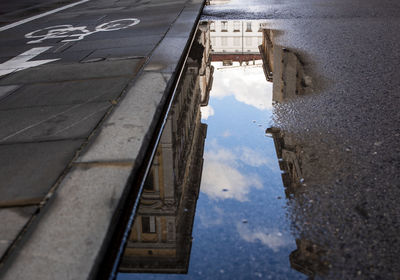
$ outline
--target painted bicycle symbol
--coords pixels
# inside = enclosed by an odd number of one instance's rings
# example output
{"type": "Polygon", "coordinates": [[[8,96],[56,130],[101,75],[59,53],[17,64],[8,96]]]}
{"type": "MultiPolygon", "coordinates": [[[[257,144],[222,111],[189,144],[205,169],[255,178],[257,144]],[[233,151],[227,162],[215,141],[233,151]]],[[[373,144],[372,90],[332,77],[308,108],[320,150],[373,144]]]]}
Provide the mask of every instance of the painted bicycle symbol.
{"type": "Polygon", "coordinates": [[[36,30],[25,35],[25,38],[31,39],[35,38],[37,40],[32,40],[27,43],[30,44],[40,43],[47,39],[66,38],[62,42],[78,41],[83,39],[87,36],[100,32],[114,31],[128,28],[137,24],[141,21],[136,18],[128,18],[126,19],[122,19],[116,20],[101,24],[95,27],[95,30],[91,31],[85,26],[81,26],[75,27],[71,25],[60,25],[47,27],[42,29],[36,30]]]}

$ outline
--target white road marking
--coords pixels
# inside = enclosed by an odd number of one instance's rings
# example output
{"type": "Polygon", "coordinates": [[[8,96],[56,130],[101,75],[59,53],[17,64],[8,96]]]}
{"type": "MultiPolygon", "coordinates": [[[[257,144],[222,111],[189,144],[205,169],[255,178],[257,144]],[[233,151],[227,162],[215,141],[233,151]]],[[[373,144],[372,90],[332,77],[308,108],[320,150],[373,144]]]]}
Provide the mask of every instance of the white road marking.
{"type": "Polygon", "coordinates": [[[1,64],[0,65],[0,77],[7,74],[29,68],[38,66],[44,64],[59,60],[59,58],[57,59],[53,59],[33,61],[29,61],[29,60],[53,47],[50,46],[48,47],[43,47],[33,48],[7,61],[1,64]]]}
{"type": "Polygon", "coordinates": [[[66,38],[61,42],[67,42],[78,41],[83,39],[87,36],[94,34],[98,32],[104,32],[115,31],[127,28],[137,24],[141,21],[136,18],[127,18],[123,19],[120,19],[101,24],[95,27],[93,31],[89,30],[86,26],[79,26],[75,27],[69,24],[46,27],[46,28],[36,30],[25,35],[25,38],[36,39],[28,42],[28,44],[42,43],[45,40],[49,39],[53,39],[66,38]]]}
{"type": "Polygon", "coordinates": [[[89,0],[81,0],[81,1],[64,6],[47,12],[28,18],[11,24],[1,27],[0,28],[0,32],[26,23],[46,16],[63,10],[67,9],[86,2],[91,1],[89,0]]]}

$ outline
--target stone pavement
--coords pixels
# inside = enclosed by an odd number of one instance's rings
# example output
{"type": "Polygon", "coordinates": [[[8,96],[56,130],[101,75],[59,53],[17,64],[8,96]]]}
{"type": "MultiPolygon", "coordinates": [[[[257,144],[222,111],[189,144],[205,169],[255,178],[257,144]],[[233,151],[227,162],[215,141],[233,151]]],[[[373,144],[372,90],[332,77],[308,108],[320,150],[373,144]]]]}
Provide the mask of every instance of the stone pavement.
{"type": "Polygon", "coordinates": [[[152,0],[144,2],[139,0],[92,0],[73,7],[9,29],[0,29],[0,100],[0,157],[3,163],[0,173],[0,216],[2,223],[0,230],[0,279],[81,279],[93,277],[103,256],[107,235],[114,228],[116,213],[142,161],[176,76],[203,6],[203,0],[152,0]]]}

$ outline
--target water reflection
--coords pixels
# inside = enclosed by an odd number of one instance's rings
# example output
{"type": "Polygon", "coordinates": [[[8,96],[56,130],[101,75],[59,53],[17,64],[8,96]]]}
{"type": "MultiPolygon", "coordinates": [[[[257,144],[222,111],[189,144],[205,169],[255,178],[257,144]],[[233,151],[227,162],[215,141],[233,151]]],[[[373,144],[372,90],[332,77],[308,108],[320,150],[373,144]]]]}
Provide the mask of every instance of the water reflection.
{"type": "Polygon", "coordinates": [[[200,111],[199,107],[207,105],[212,84],[212,76],[213,68],[209,62],[210,50],[208,26],[206,22],[199,29],[184,71],[184,76],[178,88],[176,96],[153,161],[150,173],[146,179],[140,203],[119,270],[125,272],[187,273],[191,247],[191,238],[193,222],[200,183],[202,169],[204,141],[206,136],[207,125],[201,123],[200,111]]]}
{"type": "Polygon", "coordinates": [[[283,132],[278,128],[274,127],[270,127],[265,131],[273,137],[280,168],[282,171],[282,179],[285,190],[286,195],[289,199],[294,197],[295,193],[304,185],[304,180],[302,171],[301,148],[294,142],[293,138],[283,132]]]}
{"type": "Polygon", "coordinates": [[[304,74],[304,64],[296,53],[288,49],[273,43],[278,32],[277,31],[265,28],[263,31],[263,38],[262,43],[259,47],[261,55],[262,55],[264,72],[267,80],[273,82],[273,101],[281,103],[289,99],[294,98],[305,93],[306,89],[312,85],[311,77],[304,74]]]}
{"type": "Polygon", "coordinates": [[[329,269],[329,264],[324,258],[326,254],[326,250],[320,246],[308,240],[304,239],[296,239],[297,249],[290,254],[290,262],[292,267],[308,276],[312,279],[317,275],[326,275],[329,269]]]}
{"type": "MultiPolygon", "coordinates": [[[[165,129],[144,190],[120,268],[119,279],[168,279],[177,277],[174,273],[192,279],[304,279],[305,275],[299,266],[312,270],[312,265],[306,265],[307,261],[315,262],[297,246],[290,229],[291,222],[287,217],[287,202],[284,198],[280,165],[276,160],[277,150],[272,139],[265,136],[265,129],[272,125],[273,96],[274,86],[264,72],[265,57],[261,52],[265,36],[262,21],[213,21],[201,24],[185,70],[186,72],[165,129]],[[207,139],[204,143],[207,128],[207,139]]],[[[268,66],[274,74],[277,70],[268,66]]]]}
{"type": "MultiPolygon", "coordinates": [[[[289,50],[274,43],[277,31],[267,29],[263,29],[263,43],[259,46],[263,61],[263,67],[265,76],[268,81],[273,81],[273,101],[276,103],[284,103],[299,97],[309,91],[312,84],[311,77],[307,76],[304,71],[304,65],[297,54],[289,50]]],[[[308,207],[303,204],[301,198],[301,192],[308,186],[305,182],[303,171],[303,163],[306,156],[303,149],[298,143],[293,134],[286,132],[279,128],[273,126],[266,129],[266,133],[273,138],[280,169],[286,196],[289,199],[297,198],[296,202],[304,207],[308,207]]],[[[322,246],[304,238],[297,238],[296,243],[297,248],[289,256],[291,267],[308,276],[312,279],[316,276],[326,275],[329,270],[330,265],[326,259],[327,250],[322,246]]],[[[276,111],[280,110],[280,107],[275,107],[276,111]]]]}

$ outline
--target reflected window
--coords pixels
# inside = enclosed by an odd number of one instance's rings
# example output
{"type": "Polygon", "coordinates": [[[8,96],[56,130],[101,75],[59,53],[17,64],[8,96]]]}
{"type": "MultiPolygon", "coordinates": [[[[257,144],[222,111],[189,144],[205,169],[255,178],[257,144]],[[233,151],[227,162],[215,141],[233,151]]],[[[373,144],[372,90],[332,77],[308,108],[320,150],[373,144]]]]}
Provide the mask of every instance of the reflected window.
{"type": "Polygon", "coordinates": [[[232,66],[233,65],[233,61],[231,60],[223,60],[223,66],[232,66]]]}
{"type": "Polygon", "coordinates": [[[227,32],[228,30],[228,22],[226,21],[222,21],[221,24],[221,31],[223,32],[227,32]]]}
{"type": "Polygon", "coordinates": [[[211,22],[210,25],[210,30],[211,32],[215,32],[215,22],[211,22]]]}
{"type": "Polygon", "coordinates": [[[154,216],[150,216],[146,217],[142,216],[142,232],[145,233],[155,233],[156,231],[155,218],[154,216]]]}
{"type": "Polygon", "coordinates": [[[225,37],[221,37],[221,45],[223,46],[227,46],[227,42],[228,40],[227,39],[229,38],[225,37]]]}
{"type": "Polygon", "coordinates": [[[234,21],[234,32],[239,32],[240,30],[240,21],[234,21]]]}
{"type": "Polygon", "coordinates": [[[251,22],[247,22],[246,25],[246,32],[252,32],[252,23],[251,22]]]}
{"type": "Polygon", "coordinates": [[[246,46],[251,46],[252,44],[252,37],[246,37],[246,41],[245,39],[246,43],[246,46]]]}
{"type": "Polygon", "coordinates": [[[240,46],[240,37],[234,37],[233,40],[233,45],[236,46],[240,46]]]}

